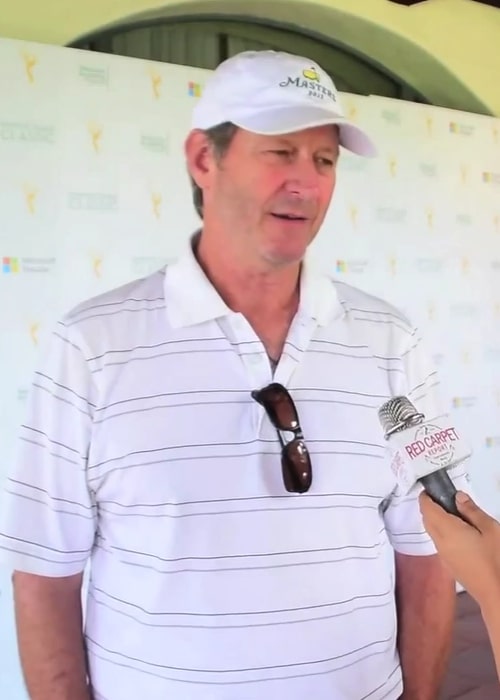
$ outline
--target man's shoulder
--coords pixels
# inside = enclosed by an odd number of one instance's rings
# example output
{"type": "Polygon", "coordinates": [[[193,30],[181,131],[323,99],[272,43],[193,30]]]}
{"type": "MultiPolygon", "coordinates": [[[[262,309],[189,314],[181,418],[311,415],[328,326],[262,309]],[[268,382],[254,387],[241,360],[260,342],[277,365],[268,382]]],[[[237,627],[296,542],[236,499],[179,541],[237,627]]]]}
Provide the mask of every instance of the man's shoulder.
{"type": "Polygon", "coordinates": [[[123,312],[139,312],[164,306],[164,287],[165,267],[146,276],[135,279],[83,300],[64,313],[60,321],[65,327],[83,327],[88,322],[99,323],[100,319],[104,321],[121,316],[127,324],[132,319],[125,319],[123,312]]]}
{"type": "Polygon", "coordinates": [[[342,281],[332,276],[330,279],[336,291],[339,300],[347,313],[350,313],[354,320],[368,320],[371,318],[377,318],[381,321],[386,320],[394,323],[412,332],[414,327],[410,319],[402,310],[385,299],[342,281]]]}

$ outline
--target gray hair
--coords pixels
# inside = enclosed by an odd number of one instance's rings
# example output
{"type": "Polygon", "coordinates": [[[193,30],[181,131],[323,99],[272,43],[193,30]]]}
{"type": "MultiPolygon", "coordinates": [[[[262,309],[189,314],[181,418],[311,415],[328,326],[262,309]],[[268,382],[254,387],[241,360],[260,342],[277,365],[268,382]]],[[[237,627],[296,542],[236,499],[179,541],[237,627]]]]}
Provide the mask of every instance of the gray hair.
{"type": "MultiPolygon", "coordinates": [[[[209,129],[204,132],[208,139],[217,160],[221,160],[226,153],[238,128],[237,126],[230,122],[225,122],[209,129]]],[[[203,221],[203,193],[190,174],[193,202],[196,212],[203,221]]]]}

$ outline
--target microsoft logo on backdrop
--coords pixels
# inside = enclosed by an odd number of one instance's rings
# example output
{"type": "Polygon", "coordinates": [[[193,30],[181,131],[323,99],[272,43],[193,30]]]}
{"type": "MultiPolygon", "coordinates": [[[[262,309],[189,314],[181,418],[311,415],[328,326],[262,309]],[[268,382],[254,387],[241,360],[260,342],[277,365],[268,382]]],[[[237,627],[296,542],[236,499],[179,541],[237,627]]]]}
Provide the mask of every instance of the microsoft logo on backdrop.
{"type": "Polygon", "coordinates": [[[484,183],[493,184],[500,184],[500,173],[487,172],[483,172],[482,175],[482,180],[484,183]]]}
{"type": "Polygon", "coordinates": [[[44,258],[38,258],[25,257],[21,258],[4,256],[2,259],[2,272],[5,274],[28,273],[50,273],[54,269],[56,262],[56,257],[44,258]]]}
{"type": "Polygon", "coordinates": [[[0,140],[7,141],[25,142],[32,143],[54,143],[55,137],[55,127],[53,126],[33,123],[0,121],[0,140]]]}
{"type": "Polygon", "coordinates": [[[3,257],[2,264],[2,271],[4,274],[17,273],[19,272],[19,259],[12,257],[3,257]]]}
{"type": "Polygon", "coordinates": [[[335,269],[337,273],[353,273],[362,274],[367,267],[369,261],[362,259],[353,259],[349,260],[337,260],[336,263],[335,269]]]}
{"type": "Polygon", "coordinates": [[[471,136],[475,130],[474,126],[456,122],[449,122],[449,133],[467,136],[471,136]]]}
{"type": "Polygon", "coordinates": [[[459,397],[454,397],[452,400],[452,407],[456,409],[461,408],[472,408],[476,405],[477,401],[477,397],[473,396],[461,396],[459,397]]]}
{"type": "Polygon", "coordinates": [[[202,89],[202,88],[201,84],[194,82],[190,81],[188,84],[188,92],[189,96],[198,98],[201,97],[202,89]]]}

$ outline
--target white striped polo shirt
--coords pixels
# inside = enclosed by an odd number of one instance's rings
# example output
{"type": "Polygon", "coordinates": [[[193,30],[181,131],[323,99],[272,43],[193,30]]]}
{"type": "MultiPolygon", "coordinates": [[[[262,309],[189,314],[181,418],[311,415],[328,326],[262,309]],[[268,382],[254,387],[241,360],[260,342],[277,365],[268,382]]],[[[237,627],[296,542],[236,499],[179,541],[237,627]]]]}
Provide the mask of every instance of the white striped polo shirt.
{"type": "Polygon", "coordinates": [[[242,314],[231,312],[201,271],[190,248],[176,264],[79,305],[58,323],[34,377],[26,420],[21,430],[18,458],[8,477],[0,547],[11,568],[46,576],[66,576],[80,572],[91,560],[85,634],[95,700],[277,700],[396,700],[403,690],[396,644],[393,550],[418,556],[435,552],[422,526],[416,497],[397,498],[376,409],[393,394],[407,394],[430,419],[440,413],[436,400],[437,379],[422,350],[418,333],[399,312],[383,301],[303,266],[300,305],[273,378],[266,350],[242,314]],[[250,392],[274,380],[287,386],[296,404],[313,465],[313,485],[306,494],[289,494],[282,484],[278,435],[250,392]]]}

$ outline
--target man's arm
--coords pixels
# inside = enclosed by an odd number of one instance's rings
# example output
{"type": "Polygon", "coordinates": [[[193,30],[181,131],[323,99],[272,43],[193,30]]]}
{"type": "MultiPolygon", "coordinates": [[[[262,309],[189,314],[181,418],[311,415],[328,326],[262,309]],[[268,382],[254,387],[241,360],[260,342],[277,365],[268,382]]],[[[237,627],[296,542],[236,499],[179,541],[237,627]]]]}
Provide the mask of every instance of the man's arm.
{"type": "Polygon", "coordinates": [[[87,684],[87,669],[82,627],[82,614],[81,597],[82,575],[53,578],[17,572],[13,576],[14,601],[20,659],[30,700],[91,700],[91,694],[87,684]]]}
{"type": "Polygon", "coordinates": [[[396,595],[398,618],[398,646],[403,674],[404,690],[401,700],[436,700],[445,674],[451,648],[456,602],[455,582],[437,555],[417,556],[396,553],[396,595]]]}

